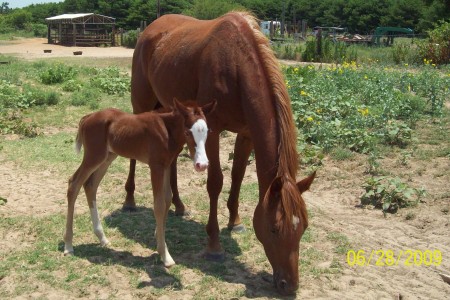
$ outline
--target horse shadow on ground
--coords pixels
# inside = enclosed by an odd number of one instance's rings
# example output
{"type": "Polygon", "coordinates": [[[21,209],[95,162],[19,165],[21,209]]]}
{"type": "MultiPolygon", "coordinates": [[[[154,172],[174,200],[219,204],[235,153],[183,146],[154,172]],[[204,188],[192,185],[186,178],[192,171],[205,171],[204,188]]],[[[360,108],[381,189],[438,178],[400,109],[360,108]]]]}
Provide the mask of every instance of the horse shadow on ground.
{"type": "MultiPolygon", "coordinates": [[[[231,233],[227,228],[221,229],[220,236],[222,245],[225,250],[225,259],[219,263],[207,260],[202,256],[207,236],[204,225],[193,220],[176,216],[170,210],[166,230],[166,242],[172,256],[178,265],[182,265],[190,269],[196,269],[203,273],[214,277],[221,281],[245,285],[245,296],[249,298],[264,297],[276,298],[280,297],[272,283],[272,275],[266,272],[255,273],[250,270],[241,262],[237,258],[242,252],[237,242],[232,238],[231,233]]],[[[152,255],[148,256],[133,255],[130,251],[122,251],[106,247],[102,247],[98,244],[87,244],[74,246],[74,252],[77,257],[85,258],[92,263],[106,265],[116,264],[145,271],[149,277],[149,281],[141,281],[137,287],[142,288],[149,286],[160,288],[170,287],[175,290],[183,290],[183,285],[179,276],[175,275],[164,267],[156,250],[156,240],[154,236],[155,224],[153,209],[145,207],[138,207],[137,211],[132,213],[117,210],[105,217],[106,234],[114,246],[114,238],[108,235],[108,229],[116,229],[128,239],[132,240],[146,248],[155,251],[152,255]]]]}

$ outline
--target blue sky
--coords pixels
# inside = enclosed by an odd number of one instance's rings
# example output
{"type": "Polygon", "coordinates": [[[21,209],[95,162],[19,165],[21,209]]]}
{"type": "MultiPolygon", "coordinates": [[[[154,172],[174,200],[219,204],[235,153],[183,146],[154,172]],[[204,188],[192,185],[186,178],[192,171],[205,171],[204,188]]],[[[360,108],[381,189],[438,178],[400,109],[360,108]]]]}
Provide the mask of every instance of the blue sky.
{"type": "Polygon", "coordinates": [[[37,4],[53,2],[61,2],[64,0],[3,0],[0,2],[8,2],[9,4],[9,8],[20,8],[33,4],[37,4]]]}

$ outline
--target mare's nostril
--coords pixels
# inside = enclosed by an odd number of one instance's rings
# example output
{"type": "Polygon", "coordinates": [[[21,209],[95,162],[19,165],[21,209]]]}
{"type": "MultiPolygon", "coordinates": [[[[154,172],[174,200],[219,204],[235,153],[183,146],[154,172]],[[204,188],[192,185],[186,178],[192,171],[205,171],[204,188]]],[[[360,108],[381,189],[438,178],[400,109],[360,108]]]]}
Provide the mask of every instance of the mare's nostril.
{"type": "Polygon", "coordinates": [[[195,165],[196,169],[200,169],[201,166],[200,163],[196,163],[195,165]]]}

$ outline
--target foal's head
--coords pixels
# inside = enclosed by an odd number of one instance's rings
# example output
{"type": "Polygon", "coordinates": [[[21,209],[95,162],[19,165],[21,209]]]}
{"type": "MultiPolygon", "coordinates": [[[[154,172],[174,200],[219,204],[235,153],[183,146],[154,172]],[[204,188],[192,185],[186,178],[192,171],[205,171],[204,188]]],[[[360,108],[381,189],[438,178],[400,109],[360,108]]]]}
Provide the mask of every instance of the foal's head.
{"type": "Polygon", "coordinates": [[[204,171],[208,167],[209,163],[206,153],[205,146],[208,133],[208,129],[205,115],[207,115],[215,109],[217,102],[215,101],[209,103],[201,107],[197,106],[196,102],[192,102],[185,106],[175,98],[174,101],[174,105],[175,111],[178,111],[184,118],[184,126],[186,129],[185,135],[190,155],[194,162],[194,167],[196,171],[204,171]]]}

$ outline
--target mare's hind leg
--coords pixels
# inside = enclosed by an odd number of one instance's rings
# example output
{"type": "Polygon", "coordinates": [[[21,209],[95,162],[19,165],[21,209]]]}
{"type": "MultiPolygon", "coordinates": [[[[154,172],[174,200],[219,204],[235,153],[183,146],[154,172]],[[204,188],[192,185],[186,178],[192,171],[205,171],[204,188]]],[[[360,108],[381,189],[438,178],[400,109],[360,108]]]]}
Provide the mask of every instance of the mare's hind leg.
{"type": "Polygon", "coordinates": [[[227,206],[229,210],[229,216],[228,229],[236,232],[240,232],[245,230],[245,226],[241,222],[240,217],[238,212],[239,204],[239,194],[242,182],[245,172],[249,156],[253,147],[252,142],[250,138],[239,133],[236,138],[233,163],[231,175],[232,179],[230,194],[227,202],[227,206]]]}
{"type": "Polygon", "coordinates": [[[170,167],[165,170],[165,168],[153,166],[151,169],[151,177],[154,200],[154,213],[156,221],[156,228],[157,250],[165,267],[169,267],[175,264],[175,263],[168,250],[165,240],[165,224],[169,207],[171,202],[170,181],[170,167]]]}
{"type": "Polygon", "coordinates": [[[95,234],[99,240],[102,246],[106,246],[109,242],[104,233],[103,229],[98,213],[96,202],[96,196],[99,185],[111,163],[113,162],[117,155],[113,153],[109,153],[107,159],[99,166],[97,170],[93,172],[83,186],[85,191],[90,211],[93,228],[95,234]]]}

